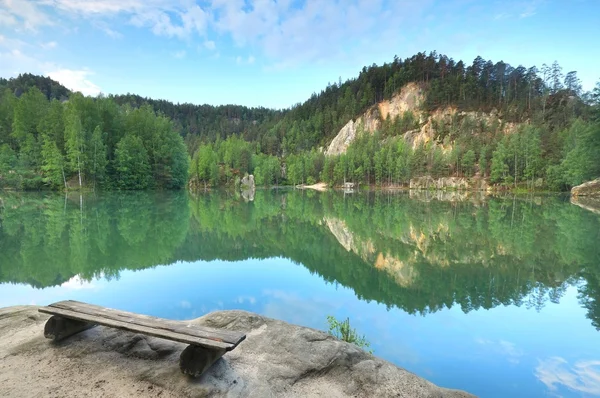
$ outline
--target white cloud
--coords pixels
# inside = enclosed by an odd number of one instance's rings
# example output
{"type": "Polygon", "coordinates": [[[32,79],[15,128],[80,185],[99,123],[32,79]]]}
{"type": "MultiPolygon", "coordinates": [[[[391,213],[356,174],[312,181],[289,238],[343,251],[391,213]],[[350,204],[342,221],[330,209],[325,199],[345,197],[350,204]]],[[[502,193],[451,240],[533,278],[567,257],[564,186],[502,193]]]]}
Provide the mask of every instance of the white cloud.
{"type": "MultiPolygon", "coordinates": [[[[40,0],[34,3],[22,0],[0,0],[6,12],[0,17],[9,21],[17,20],[32,28],[48,24],[51,20],[47,15],[53,10],[52,21],[67,15],[89,19],[97,27],[111,36],[119,36],[110,24],[125,19],[134,26],[148,29],[157,35],[188,40],[200,37],[204,46],[211,51],[215,48],[215,42],[205,39],[209,28],[217,33],[230,36],[238,46],[249,46],[254,52],[259,51],[280,67],[313,61],[336,60],[369,51],[375,45],[385,48],[391,48],[399,43],[402,30],[407,30],[419,14],[425,11],[432,0],[400,0],[396,1],[376,0],[306,0],[300,3],[292,0],[206,0],[199,4],[194,0],[40,0]]],[[[252,64],[254,57],[245,61],[252,64]]]]}
{"type": "Polygon", "coordinates": [[[186,300],[182,300],[179,304],[180,307],[185,309],[189,309],[193,307],[192,306],[190,302],[186,300]]]}
{"type": "Polygon", "coordinates": [[[14,26],[17,25],[17,20],[12,14],[7,11],[3,9],[0,9],[0,26],[6,27],[10,26],[14,26]]]}
{"type": "Polygon", "coordinates": [[[206,49],[213,50],[216,48],[215,42],[209,40],[204,42],[204,46],[206,49]]]}
{"type": "Polygon", "coordinates": [[[173,55],[175,58],[180,59],[184,58],[186,56],[186,52],[185,50],[182,50],[175,52],[173,55]]]}
{"type": "Polygon", "coordinates": [[[25,42],[21,40],[17,39],[9,38],[0,34],[0,48],[4,48],[12,51],[13,50],[21,49],[28,46],[29,45],[25,42]]]}
{"type": "Polygon", "coordinates": [[[578,361],[572,366],[564,359],[560,357],[552,357],[545,360],[540,360],[535,373],[536,377],[546,385],[551,391],[555,391],[558,385],[564,386],[581,393],[595,395],[600,395],[600,360],[578,361]]]}
{"type": "Polygon", "coordinates": [[[246,58],[245,58],[241,56],[237,56],[235,60],[238,65],[246,64],[250,65],[254,63],[255,61],[255,57],[251,55],[246,58]]]}
{"type": "Polygon", "coordinates": [[[93,289],[97,287],[90,282],[84,280],[78,275],[76,275],[67,281],[61,284],[61,287],[64,288],[74,290],[89,289],[93,289]]]}
{"type": "Polygon", "coordinates": [[[478,338],[474,340],[482,346],[486,346],[493,351],[498,353],[506,357],[507,361],[514,364],[518,364],[520,360],[523,355],[523,351],[518,348],[515,344],[504,340],[495,341],[484,339],[478,338]]]}
{"type": "Polygon", "coordinates": [[[42,11],[38,7],[34,2],[23,0],[0,0],[0,21],[7,22],[8,25],[22,26],[25,30],[36,31],[40,27],[53,25],[52,20],[42,11]]]}
{"type": "Polygon", "coordinates": [[[94,73],[86,69],[82,70],[59,69],[49,72],[45,72],[48,76],[64,85],[66,87],[74,91],[79,91],[83,94],[93,96],[98,95],[101,91],[100,87],[99,87],[88,79],[88,76],[94,73]]]}
{"type": "MultiPolygon", "coordinates": [[[[17,48],[10,49],[5,52],[0,52],[0,76],[7,77],[13,77],[24,72],[37,73],[41,73],[43,68],[52,68],[53,64],[42,62],[35,58],[29,56],[19,49],[17,48]]],[[[0,41],[0,48],[4,46],[2,41],[0,41]]]]}
{"type": "Polygon", "coordinates": [[[51,42],[41,43],[40,45],[42,48],[47,50],[56,48],[58,44],[57,43],[56,41],[49,41],[51,42]]]}
{"type": "MultiPolygon", "coordinates": [[[[79,70],[66,68],[53,62],[47,62],[28,55],[24,49],[36,47],[17,39],[11,39],[4,36],[0,35],[0,75],[4,77],[13,77],[25,72],[46,75],[66,86],[68,88],[75,91],[80,91],[86,95],[96,95],[100,93],[101,89],[87,78],[94,73],[87,69],[83,69],[79,70]],[[1,51],[3,48],[7,51],[1,51]]],[[[42,48],[47,49],[55,48],[58,44],[53,41],[39,44],[42,48]]]]}

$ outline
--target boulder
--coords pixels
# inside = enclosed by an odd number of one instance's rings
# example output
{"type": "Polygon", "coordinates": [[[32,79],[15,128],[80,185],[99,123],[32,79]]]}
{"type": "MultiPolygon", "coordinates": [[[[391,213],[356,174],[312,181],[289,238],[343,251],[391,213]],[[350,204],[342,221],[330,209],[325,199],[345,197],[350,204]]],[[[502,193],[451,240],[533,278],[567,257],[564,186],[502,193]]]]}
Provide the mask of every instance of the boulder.
{"type": "Polygon", "coordinates": [[[593,180],[574,187],[571,190],[571,196],[574,197],[583,196],[596,197],[600,197],[600,178],[593,180]]]}
{"type": "Polygon", "coordinates": [[[255,192],[255,185],[254,176],[252,175],[245,175],[241,180],[240,185],[242,196],[246,201],[252,201],[254,200],[255,192]]]}
{"type": "Polygon", "coordinates": [[[181,373],[178,364],[179,355],[186,345],[100,326],[80,333],[59,343],[52,343],[43,337],[43,325],[49,316],[38,313],[35,306],[0,308],[0,391],[0,396],[22,397],[45,396],[78,397],[82,396],[239,397],[311,397],[316,396],[339,397],[470,397],[469,393],[441,388],[407,371],[365,352],[354,345],[340,341],[321,331],[297,326],[243,311],[222,311],[209,314],[193,321],[197,324],[246,332],[247,338],[236,349],[224,355],[200,379],[191,379],[181,373]]]}
{"type": "Polygon", "coordinates": [[[410,180],[410,189],[417,190],[422,189],[445,190],[469,190],[484,191],[488,189],[487,181],[483,178],[446,177],[439,178],[435,179],[430,176],[425,176],[421,177],[417,177],[410,180]]]}

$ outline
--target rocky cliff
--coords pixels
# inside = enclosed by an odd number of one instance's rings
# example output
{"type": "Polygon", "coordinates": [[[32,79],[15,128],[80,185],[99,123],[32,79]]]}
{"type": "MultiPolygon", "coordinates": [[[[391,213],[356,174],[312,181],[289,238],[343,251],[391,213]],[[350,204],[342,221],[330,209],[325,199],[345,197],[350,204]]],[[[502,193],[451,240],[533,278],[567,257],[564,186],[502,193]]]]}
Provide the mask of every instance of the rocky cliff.
{"type": "Polygon", "coordinates": [[[384,120],[389,117],[391,121],[402,116],[407,112],[413,113],[414,120],[418,120],[419,127],[405,132],[399,132],[410,145],[414,148],[420,145],[436,140],[439,134],[436,126],[443,124],[448,125],[459,122],[467,117],[475,121],[489,125],[497,124],[504,133],[510,133],[516,129],[517,124],[504,122],[495,111],[489,113],[460,111],[453,107],[441,108],[429,113],[422,110],[422,106],[426,94],[422,87],[415,83],[409,83],[390,99],[383,101],[371,107],[363,114],[355,120],[350,120],[341,129],[325,151],[326,156],[343,154],[360,133],[372,133],[380,129],[384,120]]]}
{"type": "Polygon", "coordinates": [[[184,344],[98,326],[54,345],[43,337],[43,326],[48,316],[38,313],[34,306],[0,308],[0,396],[11,397],[53,396],[58,397],[126,397],[392,397],[471,397],[465,392],[441,388],[407,371],[375,357],[350,344],[338,340],[321,331],[297,326],[243,311],[227,311],[215,312],[194,320],[196,324],[245,332],[248,338],[235,349],[223,356],[199,380],[192,380],[181,373],[177,361],[184,344]]]}

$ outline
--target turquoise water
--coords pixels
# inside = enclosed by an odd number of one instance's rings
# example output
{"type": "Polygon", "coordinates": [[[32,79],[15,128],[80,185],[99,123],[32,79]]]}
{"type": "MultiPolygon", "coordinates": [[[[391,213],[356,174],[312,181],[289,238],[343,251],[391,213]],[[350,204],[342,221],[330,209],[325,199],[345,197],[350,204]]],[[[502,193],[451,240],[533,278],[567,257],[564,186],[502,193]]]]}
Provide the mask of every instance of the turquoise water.
{"type": "Polygon", "coordinates": [[[600,228],[600,217],[559,197],[509,197],[456,201],[452,198],[377,193],[344,194],[288,191],[259,191],[251,203],[230,194],[143,193],[64,196],[36,194],[0,194],[0,306],[23,304],[42,305],[67,298],[172,319],[190,319],[219,309],[244,309],[305,326],[326,330],[326,315],[350,319],[353,326],[369,340],[376,354],[441,386],[466,390],[483,397],[529,396],[600,396],[600,228]]]}

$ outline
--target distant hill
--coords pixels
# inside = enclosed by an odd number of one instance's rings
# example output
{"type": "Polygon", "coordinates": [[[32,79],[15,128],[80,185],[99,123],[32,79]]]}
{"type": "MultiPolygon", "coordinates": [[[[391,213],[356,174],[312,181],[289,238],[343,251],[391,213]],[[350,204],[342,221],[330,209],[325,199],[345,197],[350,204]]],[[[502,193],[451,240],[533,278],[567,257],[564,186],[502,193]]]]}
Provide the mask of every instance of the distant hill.
{"type": "Polygon", "coordinates": [[[27,90],[32,87],[36,87],[50,100],[55,99],[62,100],[67,99],[71,92],[71,91],[61,84],[49,77],[30,74],[31,73],[24,73],[15,78],[5,79],[0,77],[0,89],[8,88],[18,97],[27,90]]]}

